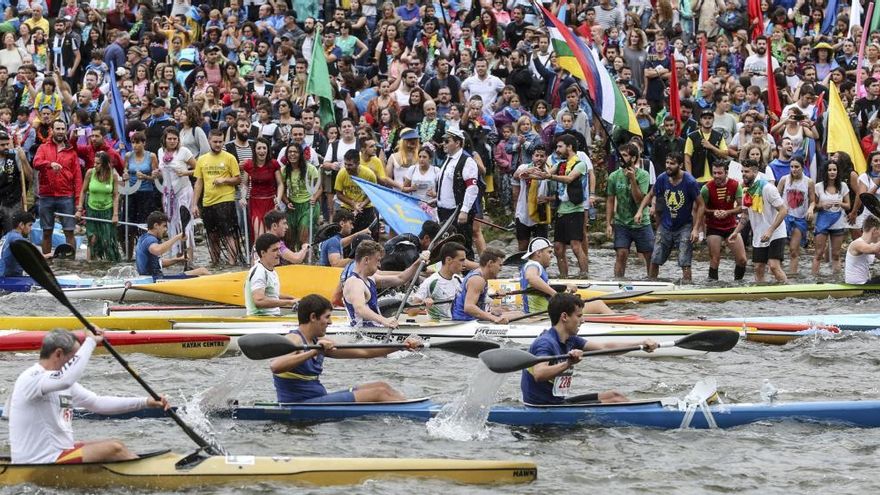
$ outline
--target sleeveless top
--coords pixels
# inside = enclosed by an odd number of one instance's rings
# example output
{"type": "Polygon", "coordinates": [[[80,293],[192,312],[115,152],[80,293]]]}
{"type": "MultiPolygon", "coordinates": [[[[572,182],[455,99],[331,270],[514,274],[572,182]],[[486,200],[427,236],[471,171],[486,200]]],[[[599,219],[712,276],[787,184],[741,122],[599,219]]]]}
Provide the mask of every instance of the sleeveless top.
{"type": "MultiPolygon", "coordinates": [[[[453,303],[451,314],[453,320],[458,321],[472,321],[477,319],[465,312],[464,307],[467,294],[467,285],[470,279],[475,276],[483,277],[479,269],[475,269],[467,274],[462,281],[462,288],[457,295],[453,303]]],[[[488,289],[487,283],[478,298],[477,306],[481,308],[485,308],[488,289]]]]}
{"type": "Polygon", "coordinates": [[[97,172],[93,170],[90,175],[90,180],[88,186],[88,207],[93,210],[98,210],[102,211],[111,209],[113,205],[113,172],[110,173],[110,180],[106,182],[99,181],[97,172]]]}
{"type": "MultiPolygon", "coordinates": [[[[286,403],[299,402],[326,395],[327,391],[320,381],[320,376],[323,370],[323,362],[325,357],[323,353],[319,353],[290,371],[273,374],[273,381],[275,388],[278,402],[286,403]]],[[[309,343],[299,329],[295,329],[290,332],[296,334],[307,344],[317,344],[317,339],[309,343]]]]}
{"type": "Polygon", "coordinates": [[[872,254],[859,254],[857,255],[851,254],[847,249],[845,261],[845,283],[850,284],[866,284],[870,278],[870,266],[876,257],[872,254]]]}
{"type": "Polygon", "coordinates": [[[788,209],[788,215],[797,218],[805,218],[809,202],[808,193],[808,183],[806,177],[793,182],[790,175],[789,175],[783,190],[782,196],[788,209]]]}
{"type": "MultiPolygon", "coordinates": [[[[137,181],[137,172],[148,175],[152,173],[152,153],[146,150],[142,159],[138,162],[134,152],[131,152],[126,158],[129,177],[129,184],[132,185],[137,181]]],[[[154,191],[155,189],[153,181],[149,180],[142,180],[141,185],[137,192],[150,191],[154,191]]]]}
{"type": "MultiPolygon", "coordinates": [[[[548,306],[549,300],[545,295],[534,294],[530,295],[526,293],[522,295],[523,307],[523,312],[528,313],[546,310],[548,306]]],[[[533,260],[530,260],[523,265],[520,271],[520,288],[524,290],[530,287],[526,277],[526,272],[529,267],[533,266],[538,268],[541,279],[545,282],[549,282],[549,276],[545,268],[539,263],[533,260]]]]}
{"type": "MultiPolygon", "coordinates": [[[[737,181],[729,178],[724,188],[719,188],[712,179],[705,184],[708,191],[708,199],[706,206],[707,209],[729,210],[733,208],[736,200],[736,192],[739,185],[737,181]]],[[[737,215],[729,215],[725,218],[717,218],[713,215],[706,215],[705,217],[707,228],[723,231],[729,231],[735,229],[737,222],[737,215]]]]}
{"type": "MultiPolygon", "coordinates": [[[[349,277],[355,277],[362,281],[370,292],[370,298],[367,304],[370,309],[379,315],[378,298],[376,284],[374,280],[370,278],[365,279],[357,273],[352,271],[349,277]]],[[[367,322],[358,317],[353,306],[343,298],[344,306],[349,316],[351,326],[378,326],[373,322],[367,322]]]]}

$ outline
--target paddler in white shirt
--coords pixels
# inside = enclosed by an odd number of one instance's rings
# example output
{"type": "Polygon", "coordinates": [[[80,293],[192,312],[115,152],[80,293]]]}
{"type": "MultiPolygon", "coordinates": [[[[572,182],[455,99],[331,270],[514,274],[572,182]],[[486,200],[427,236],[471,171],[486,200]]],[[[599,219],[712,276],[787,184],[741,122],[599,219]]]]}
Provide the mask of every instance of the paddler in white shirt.
{"type": "MultiPolygon", "coordinates": [[[[535,237],[529,243],[527,251],[523,254],[522,259],[527,260],[520,270],[520,286],[522,290],[533,288],[534,292],[522,294],[523,306],[523,312],[528,313],[547,311],[549,299],[558,292],[548,283],[549,277],[546,268],[550,266],[554,252],[553,246],[548,239],[541,237],[535,237]],[[542,293],[535,295],[534,291],[542,293]]],[[[612,310],[602,301],[590,301],[584,308],[584,312],[588,314],[613,314],[612,310]]],[[[573,292],[577,289],[573,286],[569,286],[569,291],[573,292]]]]}
{"type": "Polygon", "coordinates": [[[81,345],[74,334],[65,330],[53,330],[44,336],[38,362],[20,374],[15,383],[5,414],[9,420],[9,438],[12,464],[71,464],[131,460],[138,457],[117,440],[107,440],[87,442],[75,442],[72,427],[73,407],[81,407],[98,414],[121,414],[146,408],[168,408],[168,402],[163,396],[160,401],[149,398],[99,396],[77,383],[84,373],[93,351],[103,340],[102,330],[98,335],[89,335],[81,345]]]}
{"type": "Polygon", "coordinates": [[[281,239],[274,234],[266,233],[259,236],[255,243],[255,251],[259,259],[249,271],[245,284],[245,303],[248,316],[281,316],[281,308],[293,306],[297,299],[291,296],[281,294],[281,284],[275,268],[280,264],[281,259],[280,250],[282,243],[281,239]]]}
{"type": "Polygon", "coordinates": [[[378,304],[377,287],[397,287],[409,282],[416,275],[416,271],[421,261],[429,262],[430,255],[428,251],[423,251],[418,259],[406,270],[393,275],[379,274],[378,270],[383,254],[382,246],[373,240],[365,240],[360,242],[355,252],[354,268],[344,282],[343,287],[343,302],[349,316],[351,325],[381,326],[391,328],[397,328],[398,320],[381,316],[378,304]]]}
{"type": "Polygon", "coordinates": [[[466,248],[458,242],[447,242],[440,248],[441,268],[424,280],[410,299],[410,303],[415,304],[423,303],[427,308],[428,315],[434,320],[446,320],[451,319],[451,302],[435,304],[435,302],[453,300],[461,289],[462,283],[461,271],[466,261],[466,248]]]}

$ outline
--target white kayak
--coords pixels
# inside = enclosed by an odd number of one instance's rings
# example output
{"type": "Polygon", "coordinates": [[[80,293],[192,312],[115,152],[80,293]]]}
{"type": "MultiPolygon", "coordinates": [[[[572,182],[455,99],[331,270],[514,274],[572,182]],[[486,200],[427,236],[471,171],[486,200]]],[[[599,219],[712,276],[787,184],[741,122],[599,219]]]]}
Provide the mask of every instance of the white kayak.
{"type": "MultiPolygon", "coordinates": [[[[418,335],[430,342],[443,342],[453,340],[474,338],[505,341],[521,345],[528,345],[549,326],[549,322],[534,324],[491,324],[477,321],[465,322],[425,322],[414,325],[404,324],[392,331],[392,337],[398,341],[412,335],[418,335]]],[[[679,326],[653,327],[649,328],[625,325],[591,324],[582,325],[579,335],[593,342],[617,342],[636,345],[648,337],[659,342],[677,339],[708,328],[679,326]]],[[[248,323],[188,323],[174,324],[172,329],[194,333],[202,332],[233,337],[256,333],[271,333],[286,334],[298,325],[291,322],[265,323],[252,322],[248,323]]],[[[333,323],[326,331],[328,336],[344,338],[366,337],[381,340],[386,337],[387,329],[375,327],[352,327],[345,323],[333,323]]],[[[649,357],[692,356],[706,353],[674,347],[660,349],[655,353],[634,352],[629,355],[649,357]]]]}

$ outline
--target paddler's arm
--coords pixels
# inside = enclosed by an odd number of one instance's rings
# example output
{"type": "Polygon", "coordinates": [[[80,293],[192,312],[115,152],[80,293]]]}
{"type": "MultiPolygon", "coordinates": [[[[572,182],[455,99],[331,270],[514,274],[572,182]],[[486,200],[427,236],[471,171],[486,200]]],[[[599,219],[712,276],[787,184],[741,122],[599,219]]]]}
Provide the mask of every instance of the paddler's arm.
{"type": "MultiPolygon", "coordinates": [[[[284,373],[292,370],[319,354],[321,350],[309,350],[305,351],[298,351],[273,359],[269,363],[270,369],[273,374],[284,373]]],[[[333,340],[325,339],[319,339],[318,344],[324,346],[324,353],[329,352],[334,346],[333,340]]],[[[288,334],[286,338],[296,345],[301,346],[304,344],[297,334],[288,334]]]]}
{"type": "MultiPolygon", "coordinates": [[[[383,357],[401,349],[389,347],[387,348],[365,349],[333,349],[325,352],[325,356],[340,359],[357,359],[383,357]]],[[[408,337],[404,342],[408,350],[416,350],[424,344],[418,337],[408,337]]]]}
{"type": "Polygon", "coordinates": [[[100,396],[76,383],[69,389],[73,407],[81,407],[98,414],[109,415],[122,414],[147,408],[162,408],[166,410],[171,407],[164,395],[157,401],[151,397],[126,397],[100,396]]]}
{"type": "Polygon", "coordinates": [[[378,273],[374,276],[377,286],[381,288],[390,287],[397,287],[409,283],[416,274],[421,262],[429,263],[430,257],[430,252],[426,250],[421,252],[419,258],[409,267],[404,271],[393,274],[386,274],[378,273]]]}
{"type": "Polygon", "coordinates": [[[525,278],[528,283],[529,288],[539,291],[551,297],[558,292],[555,290],[540,277],[540,272],[536,266],[529,266],[525,274],[525,278]]]}
{"type": "MultiPolygon", "coordinates": [[[[185,233],[182,232],[164,242],[151,244],[148,249],[150,253],[155,256],[160,257],[171,249],[176,244],[185,239],[185,233]]],[[[170,260],[162,259],[162,267],[170,266],[176,263],[178,259],[170,260]]]]}
{"type": "Polygon", "coordinates": [[[285,249],[285,251],[281,254],[281,258],[291,264],[299,264],[303,263],[308,254],[308,251],[310,246],[308,243],[304,243],[302,247],[299,251],[294,251],[290,249],[285,249]]]}
{"type": "MultiPolygon", "coordinates": [[[[603,350],[611,350],[619,348],[630,347],[635,344],[632,342],[605,342],[601,343],[593,341],[589,341],[583,348],[584,351],[603,350]]],[[[647,338],[637,344],[645,346],[645,352],[652,352],[659,346],[654,340],[647,338]]]]}
{"type": "Polygon", "coordinates": [[[291,306],[296,300],[296,299],[289,296],[281,295],[277,298],[269,297],[265,295],[265,288],[258,288],[251,291],[253,303],[258,308],[274,308],[291,306]]]}
{"type": "MultiPolygon", "coordinates": [[[[61,369],[50,374],[48,373],[43,374],[40,380],[39,387],[40,394],[44,396],[49,393],[61,391],[72,387],[84,373],[91,356],[97,345],[103,341],[103,329],[97,329],[98,335],[87,333],[87,336],[75,354],[75,358],[70,361],[61,369]]],[[[60,349],[57,349],[53,352],[64,352],[60,349]]]]}
{"type": "Polygon", "coordinates": [[[386,318],[370,309],[366,299],[364,282],[357,277],[351,276],[345,282],[343,288],[343,299],[354,308],[355,314],[363,320],[373,322],[385,327],[397,328],[398,322],[396,319],[386,318]]]}
{"type": "Polygon", "coordinates": [[[479,296],[486,286],[487,282],[482,276],[474,276],[469,279],[465,288],[466,293],[465,300],[463,307],[464,311],[469,315],[480,320],[489,321],[500,324],[506,324],[508,319],[502,316],[497,316],[485,311],[478,306],[479,296]]]}
{"type": "Polygon", "coordinates": [[[552,380],[576,364],[581,361],[583,350],[574,349],[568,353],[569,358],[558,363],[551,365],[545,362],[534,365],[531,369],[531,374],[535,381],[540,382],[552,380]]]}

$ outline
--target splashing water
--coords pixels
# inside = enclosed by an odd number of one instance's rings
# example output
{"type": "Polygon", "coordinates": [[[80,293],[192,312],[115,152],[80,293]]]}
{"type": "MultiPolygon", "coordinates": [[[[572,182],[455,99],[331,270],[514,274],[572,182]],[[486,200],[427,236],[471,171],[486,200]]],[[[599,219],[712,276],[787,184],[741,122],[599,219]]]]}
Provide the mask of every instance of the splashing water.
{"type": "Polygon", "coordinates": [[[507,375],[491,372],[480,360],[478,366],[469,384],[466,392],[451,402],[443,406],[439,413],[427,423],[427,429],[430,436],[462,441],[479,440],[487,438],[488,434],[486,423],[491,407],[495,401],[496,394],[507,375]]]}

